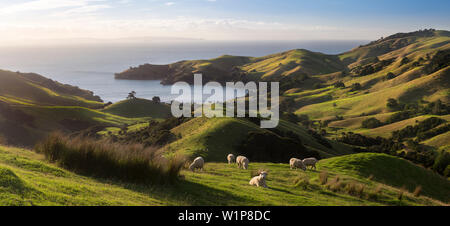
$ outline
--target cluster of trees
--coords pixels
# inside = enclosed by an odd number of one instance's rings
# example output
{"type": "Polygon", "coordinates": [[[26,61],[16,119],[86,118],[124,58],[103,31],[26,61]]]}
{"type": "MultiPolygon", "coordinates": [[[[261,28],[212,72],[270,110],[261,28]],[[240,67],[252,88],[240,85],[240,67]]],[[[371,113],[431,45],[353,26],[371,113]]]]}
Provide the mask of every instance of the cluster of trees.
{"type": "Polygon", "coordinates": [[[355,148],[355,151],[360,152],[371,152],[384,153],[401,157],[434,170],[443,175],[450,176],[450,153],[443,151],[437,158],[435,151],[429,147],[421,144],[419,142],[446,132],[450,130],[450,124],[447,124],[445,120],[436,117],[432,117],[421,122],[414,126],[409,126],[401,130],[395,131],[393,132],[391,137],[386,139],[387,138],[378,137],[374,138],[350,132],[348,133],[343,133],[336,141],[365,148],[355,148]]]}
{"type": "Polygon", "coordinates": [[[379,61],[378,57],[375,57],[373,61],[373,63],[364,65],[362,66],[358,66],[352,69],[351,72],[353,75],[359,77],[369,75],[377,72],[382,70],[385,67],[391,64],[395,61],[395,58],[388,59],[379,61]]]}
{"type": "Polygon", "coordinates": [[[379,127],[383,125],[383,123],[377,119],[375,118],[369,118],[365,120],[362,123],[362,128],[366,128],[370,129],[379,127]]]}
{"type": "Polygon", "coordinates": [[[360,83],[353,83],[350,88],[352,89],[349,91],[357,91],[362,89],[362,87],[360,83]]]}
{"type": "Polygon", "coordinates": [[[308,75],[304,73],[300,73],[300,74],[294,76],[290,76],[284,77],[280,80],[280,87],[279,87],[281,91],[285,91],[293,88],[301,86],[304,82],[305,80],[309,79],[309,77],[308,75]]]}
{"type": "Polygon", "coordinates": [[[420,102],[412,103],[399,103],[396,99],[390,98],[387,102],[387,108],[393,111],[400,111],[395,113],[388,118],[386,122],[388,124],[400,121],[414,117],[422,115],[430,114],[435,115],[445,115],[450,114],[450,105],[447,105],[438,100],[434,102],[426,103],[418,103],[420,102]]]}
{"type": "Polygon", "coordinates": [[[364,147],[368,147],[372,146],[379,145],[382,143],[384,138],[379,137],[375,138],[368,137],[357,133],[349,132],[347,133],[343,132],[341,136],[342,137],[337,138],[337,141],[348,144],[358,146],[364,147]]]}
{"type": "Polygon", "coordinates": [[[141,143],[147,146],[161,146],[172,142],[178,139],[180,135],[173,134],[170,130],[183,123],[189,120],[189,118],[183,118],[185,117],[178,118],[172,117],[161,122],[153,121],[153,120],[149,122],[149,126],[144,129],[138,131],[130,132],[123,132],[121,136],[112,138],[116,141],[119,141],[123,143],[141,143]]]}
{"type": "Polygon", "coordinates": [[[429,74],[437,71],[450,65],[450,50],[446,49],[448,50],[441,50],[436,53],[431,59],[429,63],[425,66],[425,71],[429,74]]]}
{"type": "Polygon", "coordinates": [[[390,72],[388,73],[387,74],[387,75],[382,79],[386,81],[389,80],[394,79],[396,76],[394,73],[390,72]]]}
{"type": "Polygon", "coordinates": [[[315,131],[316,130],[309,129],[308,132],[311,136],[313,136],[316,141],[324,146],[328,148],[332,148],[332,146],[327,139],[322,136],[326,134],[324,134],[322,135],[315,131]]]}
{"type": "MultiPolygon", "coordinates": [[[[392,132],[392,138],[398,141],[402,141],[406,139],[407,138],[412,138],[417,137],[421,134],[425,133],[430,130],[444,123],[446,123],[446,120],[439,118],[435,117],[431,117],[421,122],[414,126],[408,126],[405,128],[392,132]]],[[[420,135],[421,136],[423,137],[423,135],[420,135]]]]}

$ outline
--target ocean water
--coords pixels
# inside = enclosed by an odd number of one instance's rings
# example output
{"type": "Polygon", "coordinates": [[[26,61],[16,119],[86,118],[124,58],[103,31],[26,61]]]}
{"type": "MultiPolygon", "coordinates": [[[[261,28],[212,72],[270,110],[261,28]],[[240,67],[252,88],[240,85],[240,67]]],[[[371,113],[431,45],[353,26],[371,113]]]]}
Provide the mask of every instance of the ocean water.
{"type": "Polygon", "coordinates": [[[137,97],[150,99],[154,96],[160,96],[162,101],[169,102],[178,95],[171,95],[171,86],[162,86],[159,81],[146,81],[114,80],[114,73],[123,71],[131,66],[137,66],[144,63],[159,64],[166,64],[176,62],[181,60],[206,59],[214,58],[225,54],[256,57],[289,50],[301,48],[329,54],[343,53],[368,41],[330,41],[246,42],[204,41],[189,41],[191,42],[134,44],[109,44],[60,46],[20,47],[0,47],[0,69],[24,72],[34,72],[62,83],[68,84],[92,91],[106,102],[110,101],[115,102],[125,99],[128,93],[133,90],[137,93],[137,97]]]}

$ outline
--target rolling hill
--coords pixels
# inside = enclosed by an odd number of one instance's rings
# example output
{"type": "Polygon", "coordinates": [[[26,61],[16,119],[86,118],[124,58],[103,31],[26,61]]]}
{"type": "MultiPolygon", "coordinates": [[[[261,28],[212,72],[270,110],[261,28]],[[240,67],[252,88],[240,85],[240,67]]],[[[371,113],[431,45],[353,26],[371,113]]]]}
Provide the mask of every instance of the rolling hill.
{"type": "Polygon", "coordinates": [[[91,91],[83,90],[73,86],[62,84],[33,73],[23,73],[0,70],[0,136],[3,143],[21,146],[31,146],[48,135],[51,131],[59,131],[70,133],[77,132],[91,128],[97,127],[96,131],[108,127],[122,127],[145,122],[150,119],[158,119],[167,118],[171,108],[165,104],[157,104],[150,101],[139,99],[133,102],[125,101],[111,105],[107,109],[102,109],[106,106],[98,96],[94,96],[91,91]]]}
{"type": "Polygon", "coordinates": [[[319,161],[318,171],[306,171],[290,170],[288,164],[260,163],[250,163],[250,170],[238,170],[236,166],[223,163],[207,163],[204,171],[200,173],[193,173],[189,171],[182,171],[182,178],[172,186],[153,186],[122,183],[118,181],[81,176],[60,168],[43,160],[43,156],[27,150],[0,146],[0,205],[20,205],[25,206],[38,205],[105,206],[114,205],[125,206],[148,205],[211,205],[232,206],[239,205],[254,206],[269,205],[306,206],[329,205],[356,205],[360,206],[371,205],[446,205],[450,185],[448,181],[406,161],[391,156],[380,154],[358,154],[319,161]],[[248,182],[251,177],[251,172],[260,169],[269,169],[268,190],[249,186],[248,182]],[[328,171],[329,181],[339,175],[341,190],[331,190],[328,185],[321,185],[318,173],[328,171]],[[355,184],[364,186],[363,193],[358,196],[345,187],[355,184]],[[422,195],[418,197],[411,193],[417,184],[423,187],[422,195]],[[414,174],[405,174],[393,175],[392,172],[404,172],[413,170],[414,174]],[[373,179],[366,177],[367,173],[376,175],[373,179]],[[400,193],[404,193],[402,199],[398,198],[400,193]],[[400,187],[407,186],[404,190],[400,187]]]}

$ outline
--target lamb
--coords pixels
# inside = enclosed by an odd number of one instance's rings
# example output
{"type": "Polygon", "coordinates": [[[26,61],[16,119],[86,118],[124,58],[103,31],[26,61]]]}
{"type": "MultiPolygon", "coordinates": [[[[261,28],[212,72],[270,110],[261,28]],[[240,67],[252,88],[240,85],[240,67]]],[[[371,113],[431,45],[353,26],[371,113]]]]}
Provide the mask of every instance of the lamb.
{"type": "Polygon", "coordinates": [[[231,164],[235,162],[235,156],[232,154],[230,154],[227,156],[228,164],[231,164]]]}
{"type": "Polygon", "coordinates": [[[266,182],[265,180],[267,176],[267,172],[263,171],[261,172],[260,172],[259,176],[256,176],[251,179],[249,183],[250,185],[254,186],[267,188],[266,182]]]}
{"type": "Polygon", "coordinates": [[[316,163],[319,161],[315,158],[305,158],[307,159],[303,159],[302,163],[303,161],[303,163],[306,167],[311,166],[311,170],[313,167],[315,171],[316,167],[316,163]]]}
{"type": "Polygon", "coordinates": [[[194,160],[189,167],[190,170],[193,171],[196,169],[200,169],[203,170],[204,163],[204,159],[202,157],[198,157],[195,159],[194,160]]]}
{"type": "Polygon", "coordinates": [[[304,171],[306,171],[306,166],[304,165],[302,160],[295,158],[291,158],[290,161],[290,168],[293,169],[301,168],[304,171]]]}
{"type": "Polygon", "coordinates": [[[239,168],[246,169],[248,169],[249,162],[248,158],[247,158],[244,156],[239,156],[236,158],[236,162],[239,168]]]}

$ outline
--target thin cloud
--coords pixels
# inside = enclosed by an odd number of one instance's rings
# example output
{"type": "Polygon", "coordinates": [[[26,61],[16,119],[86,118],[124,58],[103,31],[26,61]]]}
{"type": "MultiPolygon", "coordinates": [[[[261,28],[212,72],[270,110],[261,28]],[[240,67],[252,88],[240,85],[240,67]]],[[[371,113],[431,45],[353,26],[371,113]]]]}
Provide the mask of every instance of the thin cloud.
{"type": "Polygon", "coordinates": [[[0,14],[11,14],[23,12],[34,11],[52,10],[57,9],[66,8],[81,7],[85,7],[89,5],[89,3],[96,2],[101,2],[104,0],[35,0],[11,5],[0,8],[0,14]]]}

